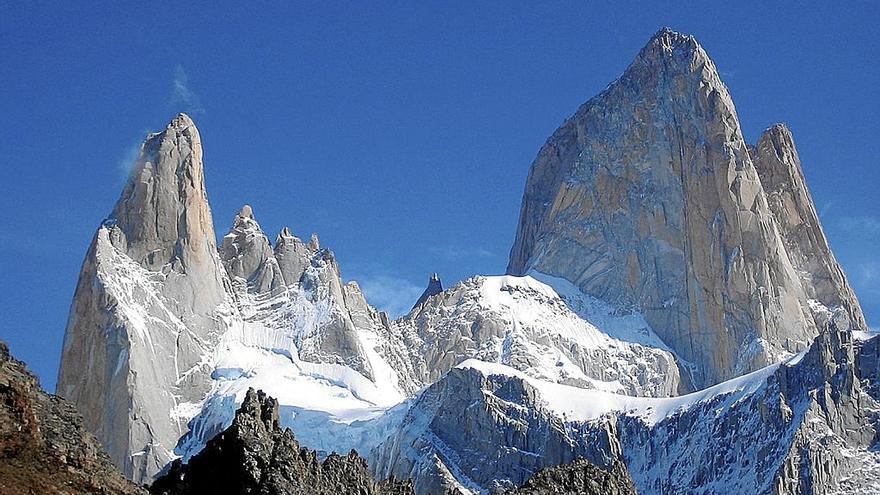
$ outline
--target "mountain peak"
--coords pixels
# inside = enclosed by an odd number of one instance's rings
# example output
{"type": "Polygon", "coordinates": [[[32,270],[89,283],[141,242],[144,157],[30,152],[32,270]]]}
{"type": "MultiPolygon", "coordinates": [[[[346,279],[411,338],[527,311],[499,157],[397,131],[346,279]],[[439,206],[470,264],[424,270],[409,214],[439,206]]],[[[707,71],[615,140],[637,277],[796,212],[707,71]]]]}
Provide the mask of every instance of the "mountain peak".
{"type": "Polygon", "coordinates": [[[699,45],[694,36],[681,33],[674,30],[668,27],[662,27],[650,38],[648,45],[657,44],[660,46],[672,49],[679,47],[698,48],[699,45]]]}
{"type": "Polygon", "coordinates": [[[245,218],[254,219],[253,211],[251,206],[245,203],[237,215],[238,217],[245,218]]]}
{"type": "Polygon", "coordinates": [[[247,282],[248,290],[260,293],[273,291],[283,286],[283,277],[274,254],[272,246],[256,220],[250,205],[245,204],[234,219],[233,226],[224,237],[219,250],[221,259],[226,267],[227,272],[233,279],[240,278],[247,282]]]}
{"type": "Polygon", "coordinates": [[[127,254],[146,268],[156,270],[168,263],[174,263],[177,270],[183,270],[192,261],[210,259],[216,249],[213,223],[205,188],[201,141],[198,129],[188,115],[180,114],[169,123],[164,131],[148,135],[142,147],[126,186],[109,217],[124,235],[127,254]]]}
{"type": "MultiPolygon", "coordinates": [[[[817,331],[797,268],[792,265],[791,252],[777,234],[778,220],[768,204],[765,179],[759,175],[743,139],[733,100],[709,57],[695,38],[664,28],[655,34],[620,78],[581,107],[545,144],[532,166],[523,199],[521,219],[508,270],[517,275],[535,271],[570,281],[585,293],[615,305],[638,309],[663,340],[684,359],[694,364],[694,385],[707,386],[768,364],[780,353],[798,352],[817,331]],[[753,305],[753,293],[770,289],[779,296],[762,306],[753,305]]],[[[796,155],[787,129],[774,126],[769,134],[780,139],[762,139],[757,151],[773,169],[795,170],[796,155]]],[[[822,301],[835,302],[851,299],[838,278],[817,294],[822,301]]],[[[824,252],[821,263],[832,271],[840,269],[824,252]]],[[[818,236],[818,230],[810,228],[805,234],[818,236]]],[[[804,195],[802,212],[811,201],[804,195]]]]}
{"type": "Polygon", "coordinates": [[[166,127],[166,129],[172,129],[181,130],[186,129],[190,127],[194,127],[196,125],[192,119],[188,114],[181,112],[173,119],[169,123],[166,127]]]}
{"type": "Polygon", "coordinates": [[[413,307],[412,309],[416,309],[427,301],[427,299],[439,293],[443,292],[443,288],[442,283],[438,274],[435,271],[429,278],[428,285],[413,307]]]}
{"type": "Polygon", "coordinates": [[[655,33],[642,49],[631,67],[648,68],[648,72],[654,74],[658,77],[668,70],[672,73],[699,73],[702,79],[720,79],[713,63],[706,52],[694,36],[680,33],[665,26],[655,33]]]}

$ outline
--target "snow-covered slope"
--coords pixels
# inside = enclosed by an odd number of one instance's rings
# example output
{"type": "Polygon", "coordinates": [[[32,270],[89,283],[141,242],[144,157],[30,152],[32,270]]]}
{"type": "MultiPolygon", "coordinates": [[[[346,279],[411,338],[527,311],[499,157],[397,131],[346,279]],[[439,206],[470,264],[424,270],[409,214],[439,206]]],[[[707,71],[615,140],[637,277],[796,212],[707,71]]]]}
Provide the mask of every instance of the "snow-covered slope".
{"type": "Polygon", "coordinates": [[[229,323],[228,329],[210,355],[212,389],[202,400],[180,405],[180,416],[189,422],[189,430],[175,451],[186,459],[200,450],[208,439],[231,424],[235,410],[249,388],[260,389],[279,400],[282,424],[293,428],[303,444],[321,451],[346,451],[360,444],[351,423],[372,419],[404,400],[415,388],[405,366],[399,366],[400,344],[393,340],[387,317],[368,305],[356,284],[343,285],[339,268],[332,253],[319,247],[316,237],[306,246],[285,229],[277,240],[275,253],[254,217],[250,207],[245,207],[235,220],[233,228],[225,238],[223,259],[232,279],[232,289],[240,318],[229,323]],[[277,256],[280,247],[296,244],[303,247],[280,255],[289,268],[291,254],[304,258],[295,263],[300,269],[280,271],[277,256]]]}
{"type": "MultiPolygon", "coordinates": [[[[346,451],[352,448],[367,452],[387,437],[395,421],[401,417],[405,404],[382,416],[387,410],[403,402],[413,390],[430,384],[449,369],[472,357],[509,365],[533,379],[569,384],[572,390],[586,389],[666,396],[676,391],[678,373],[674,357],[638,315],[614,316],[610,308],[578,292],[566,282],[545,277],[567,293],[564,301],[551,286],[530,277],[475,277],[429,299],[411,315],[386,325],[380,319],[360,318],[354,330],[372,378],[346,365],[345,355],[318,362],[302,357],[302,350],[319,347],[334,313],[348,311],[319,284],[296,283],[281,291],[255,292],[245,279],[238,279],[236,297],[242,320],[231,324],[211,357],[213,388],[203,401],[180,405],[181,419],[191,420],[191,429],[176,451],[187,459],[231,422],[235,408],[250,387],[261,389],[280,400],[282,424],[291,427],[303,444],[321,451],[346,451]],[[568,304],[606,324],[615,336],[603,332],[573,312],[568,304]],[[473,330],[472,339],[455,341],[453,347],[444,347],[437,342],[448,342],[464,328],[473,330]],[[429,361],[437,354],[448,358],[449,368],[429,361]],[[414,373],[394,361],[405,355],[414,373]],[[199,413],[188,419],[185,413],[199,413]]],[[[316,272],[327,269],[323,256],[318,256],[305,272],[302,280],[320,280],[316,272]]]]}
{"type": "Polygon", "coordinates": [[[655,334],[640,315],[632,312],[617,314],[613,308],[581,293],[569,282],[532,272],[531,276],[478,276],[464,281],[447,290],[428,299],[394,324],[403,339],[416,377],[425,385],[433,382],[454,366],[469,358],[505,364],[536,378],[593,389],[647,396],[667,396],[677,394],[682,385],[681,374],[674,355],[655,334]]]}

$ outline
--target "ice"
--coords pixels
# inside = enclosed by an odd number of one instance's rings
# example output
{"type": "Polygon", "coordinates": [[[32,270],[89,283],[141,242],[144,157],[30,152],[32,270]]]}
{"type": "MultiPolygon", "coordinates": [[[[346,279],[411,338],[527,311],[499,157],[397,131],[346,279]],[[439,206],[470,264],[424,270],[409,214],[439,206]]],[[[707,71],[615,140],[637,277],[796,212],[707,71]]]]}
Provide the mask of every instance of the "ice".
{"type": "MultiPolygon", "coordinates": [[[[596,419],[613,412],[622,412],[639,417],[651,425],[675,413],[701,402],[705,402],[722,395],[731,394],[731,401],[754,392],[765,384],[767,378],[775,372],[782,363],[775,364],[691,394],[668,398],[637,397],[611,393],[598,390],[591,390],[539,380],[503,364],[485,362],[474,359],[470,359],[458,365],[458,368],[475,370],[486,375],[499,375],[519,378],[537,389],[548,408],[560,417],[570,421],[588,421],[596,419]]],[[[785,365],[794,365],[793,359],[785,365]]]]}

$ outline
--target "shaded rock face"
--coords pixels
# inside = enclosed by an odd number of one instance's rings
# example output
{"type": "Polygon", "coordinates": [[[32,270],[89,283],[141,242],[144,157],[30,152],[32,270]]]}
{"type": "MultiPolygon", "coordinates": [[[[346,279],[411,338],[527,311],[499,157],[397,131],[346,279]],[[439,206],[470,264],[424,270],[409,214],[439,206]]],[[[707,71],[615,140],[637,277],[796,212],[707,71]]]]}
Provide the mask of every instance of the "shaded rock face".
{"type": "Polygon", "coordinates": [[[602,469],[582,459],[569,464],[542,469],[525,483],[520,488],[506,493],[513,495],[547,495],[551,494],[568,495],[636,495],[637,491],[625,468],[622,463],[616,463],[611,470],[602,469]]]}
{"type": "Polygon", "coordinates": [[[590,420],[569,420],[543,407],[544,395],[524,380],[510,375],[482,373],[472,369],[454,369],[416,398],[398,431],[371,453],[371,462],[379,475],[411,476],[418,493],[438,493],[445,489],[498,490],[517,485],[541,469],[583,458],[601,468],[614,471],[616,462],[624,464],[639,494],[707,494],[727,493],[796,494],[877,493],[880,488],[880,455],[877,440],[880,436],[880,406],[876,393],[880,367],[880,337],[854,344],[849,332],[829,325],[800,358],[765,369],[732,385],[719,386],[719,392],[706,391],[653,421],[649,411],[664,404],[658,400],[641,411],[612,411],[590,420]]]}
{"type": "Polygon", "coordinates": [[[732,402],[723,395],[648,427],[634,418],[623,417],[618,425],[627,465],[641,493],[764,493],[787,494],[873,493],[880,489],[875,438],[879,429],[876,414],[877,400],[864,390],[858,372],[857,350],[848,331],[839,330],[832,324],[820,334],[799,362],[781,366],[767,378],[765,385],[742,400],[732,402]],[[707,460],[699,463],[691,462],[694,458],[707,460]]]}
{"type": "Polygon", "coordinates": [[[534,388],[524,381],[501,376],[486,376],[474,370],[455,368],[421,394],[396,431],[370,454],[370,463],[379,478],[391,476],[412,480],[419,494],[454,493],[465,490],[488,491],[510,490],[520,485],[542,468],[572,462],[581,457],[603,467],[609,467],[619,460],[620,452],[613,426],[582,432],[568,428],[563,420],[546,410],[534,388]]]}
{"type": "Polygon", "coordinates": [[[427,301],[427,299],[442,292],[443,288],[442,283],[437,273],[434,273],[429,279],[428,285],[415,304],[412,309],[416,309],[427,301]]]}
{"type": "Polygon", "coordinates": [[[314,495],[347,493],[368,495],[391,494],[398,495],[413,494],[411,483],[392,480],[377,483],[369,472],[365,461],[353,451],[345,456],[332,454],[320,463],[315,451],[301,448],[290,430],[279,428],[278,402],[260,392],[250,389],[236,415],[232,425],[209,442],[203,451],[194,457],[186,465],[177,460],[165,475],[155,481],[150,490],[153,494],[176,495],[212,493],[217,494],[290,494],[314,495]]]}
{"type": "MultiPolygon", "coordinates": [[[[789,225],[781,226],[740,130],[734,104],[712,61],[693,38],[665,29],[656,34],[620,78],[578,110],[549,138],[531,167],[523,199],[519,225],[507,272],[522,275],[532,270],[567,279],[584,291],[616,306],[641,312],[664,341],[692,366],[696,389],[750,371],[803,349],[819,330],[809,301],[813,296],[830,309],[841,303],[857,325],[862,321],[857,303],[825,243],[803,183],[798,184],[789,225]],[[813,268],[797,253],[788,251],[802,236],[811,240],[818,269],[813,283],[801,284],[802,271],[813,268]],[[801,229],[793,228],[797,217],[806,225],[801,229]]],[[[785,167],[782,175],[801,176],[795,157],[784,150],[781,161],[774,158],[767,138],[757,152],[763,168],[785,167]]]]}
{"type": "Polygon", "coordinates": [[[36,377],[27,370],[24,364],[11,356],[5,343],[0,340],[0,492],[5,495],[56,494],[72,495],[85,494],[146,494],[144,490],[132,484],[116,470],[96,439],[84,427],[81,418],[74,408],[59,397],[49,395],[42,391],[36,377]]]}
{"type": "Polygon", "coordinates": [[[209,373],[204,358],[225,330],[232,310],[228,298],[229,282],[217,253],[213,224],[204,186],[201,139],[190,117],[180,113],[162,132],[150,135],[145,142],[127,184],[112,213],[99,228],[84,261],[69,316],[56,392],[73,403],[82,414],[86,427],[98,437],[117,466],[134,481],[148,480],[173,458],[172,449],[186,425],[175,413],[178,403],[199,400],[208,389],[209,373]]]}

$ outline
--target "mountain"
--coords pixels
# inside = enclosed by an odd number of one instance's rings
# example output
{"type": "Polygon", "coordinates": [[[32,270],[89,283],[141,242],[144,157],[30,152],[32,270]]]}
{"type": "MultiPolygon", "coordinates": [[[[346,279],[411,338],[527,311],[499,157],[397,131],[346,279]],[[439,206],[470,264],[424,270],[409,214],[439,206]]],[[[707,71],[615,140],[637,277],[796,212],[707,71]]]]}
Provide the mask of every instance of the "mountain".
{"type": "Polygon", "coordinates": [[[182,403],[200,400],[209,388],[210,371],[204,359],[236,314],[229,295],[229,281],[218,255],[212,218],[205,191],[200,134],[191,119],[183,113],[170,122],[164,131],[147,136],[124,190],[109,217],[100,225],[83,263],[66,330],[56,393],[77,405],[87,428],[97,436],[117,466],[134,481],[147,481],[174,458],[173,449],[187,422],[181,416],[182,403]]]}
{"type": "Polygon", "coordinates": [[[682,386],[675,357],[643,320],[632,315],[618,316],[612,307],[581,293],[571,284],[562,279],[503,276],[478,276],[464,281],[418,305],[411,313],[393,323],[404,344],[402,353],[409,358],[414,375],[421,385],[430,385],[461,362],[471,358],[502,363],[540,379],[588,388],[637,395],[658,396],[676,395],[682,386]]]}
{"type": "Polygon", "coordinates": [[[616,307],[641,314],[662,339],[687,363],[697,389],[776,362],[805,348],[832,311],[849,313],[853,328],[865,328],[860,306],[828,247],[806,187],[791,135],[775,127],[763,136],[752,157],[742,135],[733,101],[715,66],[694,38],[665,29],[656,34],[619,79],[586,103],[548,139],[530,168],[508,272],[517,275],[537,272],[566,279],[583,291],[616,307]]]}
{"type": "Polygon", "coordinates": [[[111,495],[146,495],[146,491],[129,482],[117,471],[93,435],[87,431],[75,409],[61,398],[44,393],[37,379],[22,362],[12,357],[6,344],[0,340],[0,493],[7,495],[53,494],[66,495],[94,494],[111,495]]]}
{"type": "Polygon", "coordinates": [[[827,243],[807,189],[792,135],[783,125],[769,128],[754,147],[744,143],[731,99],[709,57],[693,38],[664,29],[656,34],[620,78],[579,109],[545,144],[530,171],[508,275],[471,277],[444,289],[435,275],[410,313],[394,320],[370,305],[356,282],[345,283],[336,257],[313,233],[306,243],[285,226],[272,241],[249,206],[242,207],[217,246],[204,181],[200,135],[190,117],[180,114],[161,132],[148,136],[119,202],[99,229],[84,261],[68,324],[57,392],[72,401],[125,476],[140,483],[162,477],[155,489],[185,494],[226,478],[204,475],[219,468],[231,485],[263,490],[303,489],[303,476],[326,491],[334,483],[380,489],[363,475],[366,468],[378,479],[408,479],[416,493],[481,494],[514,490],[524,483],[534,491],[597,490],[649,493],[875,493],[880,486],[877,386],[880,369],[880,339],[865,332],[860,307],[827,243]]]}
{"type": "Polygon", "coordinates": [[[821,227],[815,207],[807,187],[791,131],[784,124],[777,124],[765,130],[755,147],[749,147],[750,155],[759,176],[791,262],[797,271],[800,280],[817,320],[824,321],[823,314],[843,313],[849,320],[852,328],[863,329],[867,326],[856,297],[841,268],[836,261],[821,227]]]}
{"type": "Polygon", "coordinates": [[[641,494],[773,493],[778,494],[876,493],[880,488],[880,467],[877,381],[880,368],[880,336],[856,343],[849,332],[829,324],[807,350],[787,360],[698,392],[673,398],[650,398],[619,395],[538,380],[505,365],[475,360],[464,361],[417,397],[392,435],[369,455],[379,478],[390,476],[413,479],[418,493],[438,493],[451,488],[464,493],[487,493],[516,486],[540,469],[582,458],[606,470],[623,463],[641,494]]]}

